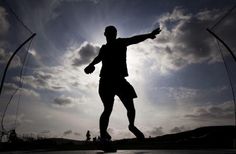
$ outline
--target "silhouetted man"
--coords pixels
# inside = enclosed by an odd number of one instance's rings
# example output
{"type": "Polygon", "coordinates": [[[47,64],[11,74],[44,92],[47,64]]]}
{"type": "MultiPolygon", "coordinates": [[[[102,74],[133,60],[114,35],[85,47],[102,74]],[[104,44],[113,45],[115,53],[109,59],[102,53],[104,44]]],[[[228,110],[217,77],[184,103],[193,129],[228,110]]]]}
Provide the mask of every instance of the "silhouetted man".
{"type": "Polygon", "coordinates": [[[104,36],[105,35],[107,42],[106,44],[102,46],[97,57],[86,67],[84,71],[88,74],[94,72],[96,63],[102,62],[102,67],[100,73],[99,94],[104,106],[104,110],[100,118],[100,133],[101,139],[110,140],[111,138],[107,131],[109,120],[113,107],[115,94],[119,97],[122,102],[127,110],[127,114],[129,122],[129,130],[139,139],[144,139],[144,135],[139,129],[135,127],[134,123],[135,119],[135,110],[134,106],[133,99],[137,97],[136,93],[133,87],[126,81],[125,77],[129,76],[127,68],[126,59],[127,46],[141,42],[149,38],[153,39],[162,31],[158,28],[147,34],[139,35],[128,38],[117,38],[117,29],[113,26],[109,26],[105,28],[104,36]]]}

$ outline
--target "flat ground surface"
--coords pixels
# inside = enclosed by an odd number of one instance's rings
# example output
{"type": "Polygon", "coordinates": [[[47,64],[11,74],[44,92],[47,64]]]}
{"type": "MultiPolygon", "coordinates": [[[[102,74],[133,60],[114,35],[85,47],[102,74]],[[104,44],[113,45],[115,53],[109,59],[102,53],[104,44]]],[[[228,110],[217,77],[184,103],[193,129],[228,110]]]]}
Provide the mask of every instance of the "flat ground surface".
{"type": "MultiPolygon", "coordinates": [[[[236,153],[236,149],[226,149],[222,150],[119,150],[115,153],[120,154],[153,154],[151,153],[158,154],[234,154],[236,153]]],[[[0,152],[0,154],[37,154],[89,154],[94,153],[96,154],[103,153],[102,151],[98,150],[83,150],[79,151],[23,151],[5,152],[0,152]]]]}

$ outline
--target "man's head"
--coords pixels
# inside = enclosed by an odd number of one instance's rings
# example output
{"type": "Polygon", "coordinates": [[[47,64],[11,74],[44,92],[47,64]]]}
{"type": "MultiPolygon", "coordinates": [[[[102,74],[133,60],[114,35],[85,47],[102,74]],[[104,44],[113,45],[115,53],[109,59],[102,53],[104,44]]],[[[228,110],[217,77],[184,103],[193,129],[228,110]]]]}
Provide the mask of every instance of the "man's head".
{"type": "Polygon", "coordinates": [[[117,34],[117,30],[114,26],[110,25],[111,26],[107,26],[105,29],[104,35],[106,36],[107,42],[111,41],[116,39],[117,34]]]}

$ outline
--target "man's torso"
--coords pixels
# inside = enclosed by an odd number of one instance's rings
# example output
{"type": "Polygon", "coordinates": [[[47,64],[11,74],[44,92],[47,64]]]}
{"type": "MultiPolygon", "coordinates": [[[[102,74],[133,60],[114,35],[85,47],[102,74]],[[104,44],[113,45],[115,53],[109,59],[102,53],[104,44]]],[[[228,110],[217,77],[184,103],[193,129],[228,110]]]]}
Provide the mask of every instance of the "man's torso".
{"type": "Polygon", "coordinates": [[[114,42],[110,43],[108,43],[105,45],[103,45],[100,51],[100,53],[102,57],[102,66],[100,74],[100,77],[106,77],[119,78],[128,76],[128,73],[126,61],[126,54],[127,48],[123,42],[122,44],[122,39],[117,38],[114,42]]]}

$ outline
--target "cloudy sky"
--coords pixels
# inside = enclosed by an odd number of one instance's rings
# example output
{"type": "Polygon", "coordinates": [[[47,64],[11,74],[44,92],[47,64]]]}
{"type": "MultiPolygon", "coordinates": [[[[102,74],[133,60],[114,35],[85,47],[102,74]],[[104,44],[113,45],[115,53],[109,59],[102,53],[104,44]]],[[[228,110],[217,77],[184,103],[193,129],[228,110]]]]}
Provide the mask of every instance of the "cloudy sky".
{"type": "MultiPolygon", "coordinates": [[[[22,42],[28,38],[31,34],[17,19],[7,5],[9,5],[28,27],[37,34],[32,43],[24,66],[22,78],[19,77],[29,43],[24,46],[13,60],[8,71],[1,98],[1,114],[8,101],[22,80],[23,86],[13,98],[8,108],[4,124],[7,129],[14,128],[20,134],[32,134],[50,137],[63,137],[77,139],[85,139],[86,130],[90,130],[92,137],[99,135],[98,125],[99,117],[103,109],[103,105],[97,93],[101,64],[96,65],[96,70],[92,75],[87,75],[82,71],[90,61],[97,55],[102,44],[107,43],[103,35],[104,29],[107,25],[115,25],[118,30],[118,37],[127,37],[152,31],[156,27],[161,26],[162,32],[153,40],[148,40],[128,47],[127,60],[129,75],[126,79],[135,87],[138,97],[135,101],[136,111],[136,124],[144,133],[146,137],[179,132],[203,126],[214,125],[234,125],[234,108],[231,90],[225,68],[215,40],[205,29],[211,27],[235,4],[235,0],[200,0],[196,1],[182,0],[44,0],[7,0],[8,4],[0,1],[0,64],[1,76],[7,61],[12,53],[22,42]]],[[[113,113],[110,119],[109,131],[114,139],[134,137],[127,129],[128,122],[125,108],[116,96],[113,113]]],[[[214,32],[224,39],[234,52],[236,48],[235,35],[236,9],[214,28],[214,32]]],[[[229,67],[232,78],[236,78],[235,70],[236,65],[224,47],[220,45],[225,57],[227,66],[229,67]]]]}

